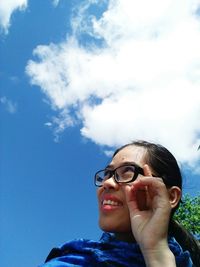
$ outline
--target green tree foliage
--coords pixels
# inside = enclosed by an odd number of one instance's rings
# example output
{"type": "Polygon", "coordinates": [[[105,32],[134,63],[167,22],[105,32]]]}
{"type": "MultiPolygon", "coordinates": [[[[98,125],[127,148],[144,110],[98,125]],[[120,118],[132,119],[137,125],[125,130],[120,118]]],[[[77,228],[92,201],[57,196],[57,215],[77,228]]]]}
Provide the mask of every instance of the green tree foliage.
{"type": "Polygon", "coordinates": [[[180,205],[174,216],[174,219],[178,221],[181,224],[188,230],[193,234],[199,237],[200,235],[200,195],[196,196],[197,197],[192,197],[188,195],[186,195],[183,197],[183,201],[180,205]]]}

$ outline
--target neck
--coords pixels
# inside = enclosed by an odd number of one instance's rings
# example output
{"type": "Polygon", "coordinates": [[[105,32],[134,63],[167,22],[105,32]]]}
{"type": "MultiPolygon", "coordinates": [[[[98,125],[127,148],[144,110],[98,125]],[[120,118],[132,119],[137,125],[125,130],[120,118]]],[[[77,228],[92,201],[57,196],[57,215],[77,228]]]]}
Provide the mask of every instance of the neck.
{"type": "Polygon", "coordinates": [[[123,233],[118,232],[120,233],[115,233],[114,235],[117,240],[126,242],[133,243],[133,242],[135,243],[136,241],[132,233],[133,232],[127,232],[125,233],[121,232],[123,233]]]}

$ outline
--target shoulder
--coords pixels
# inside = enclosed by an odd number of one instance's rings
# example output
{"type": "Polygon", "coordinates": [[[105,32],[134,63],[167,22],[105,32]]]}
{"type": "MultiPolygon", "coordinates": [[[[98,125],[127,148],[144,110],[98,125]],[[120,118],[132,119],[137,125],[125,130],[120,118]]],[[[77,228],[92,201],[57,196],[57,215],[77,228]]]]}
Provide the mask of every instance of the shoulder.
{"type": "Polygon", "coordinates": [[[180,245],[176,240],[174,237],[169,237],[168,241],[170,249],[173,253],[175,257],[176,261],[177,267],[194,267],[194,266],[191,259],[189,251],[183,249],[180,245]]]}

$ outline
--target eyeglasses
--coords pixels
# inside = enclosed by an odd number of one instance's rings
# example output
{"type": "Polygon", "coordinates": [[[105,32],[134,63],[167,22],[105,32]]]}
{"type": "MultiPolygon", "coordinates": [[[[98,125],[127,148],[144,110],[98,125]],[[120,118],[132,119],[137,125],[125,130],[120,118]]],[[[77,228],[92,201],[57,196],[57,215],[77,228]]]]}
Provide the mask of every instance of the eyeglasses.
{"type": "Polygon", "coordinates": [[[117,168],[113,170],[111,170],[107,168],[103,170],[97,171],[94,178],[95,184],[95,186],[99,187],[103,186],[103,183],[108,179],[112,177],[113,177],[116,183],[129,183],[134,181],[137,177],[140,174],[144,175],[144,173],[143,169],[136,164],[127,164],[129,165],[124,165],[117,168]]]}

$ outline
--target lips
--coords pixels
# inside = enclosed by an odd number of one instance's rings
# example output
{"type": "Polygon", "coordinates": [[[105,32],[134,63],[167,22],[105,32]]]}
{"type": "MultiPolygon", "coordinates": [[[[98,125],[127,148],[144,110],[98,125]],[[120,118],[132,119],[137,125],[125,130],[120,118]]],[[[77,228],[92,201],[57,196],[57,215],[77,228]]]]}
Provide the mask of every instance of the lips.
{"type": "Polygon", "coordinates": [[[114,210],[122,206],[123,205],[122,201],[121,201],[117,198],[115,196],[106,194],[107,195],[102,196],[101,201],[101,208],[103,211],[107,211],[114,210]]]}
{"type": "Polygon", "coordinates": [[[109,200],[103,200],[102,205],[106,205],[117,206],[121,206],[121,204],[119,202],[108,199],[109,200]]]}

